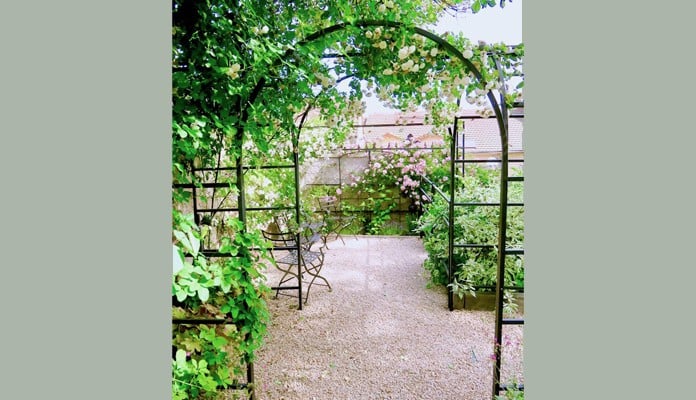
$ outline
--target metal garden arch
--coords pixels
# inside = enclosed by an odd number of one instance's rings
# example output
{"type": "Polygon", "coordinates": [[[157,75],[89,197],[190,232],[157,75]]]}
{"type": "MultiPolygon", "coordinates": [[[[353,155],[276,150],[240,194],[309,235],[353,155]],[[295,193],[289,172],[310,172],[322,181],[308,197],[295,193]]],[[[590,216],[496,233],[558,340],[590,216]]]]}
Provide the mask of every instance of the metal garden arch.
{"type": "MultiPolygon", "coordinates": [[[[486,95],[494,111],[501,139],[501,166],[500,211],[498,235],[498,275],[496,289],[496,317],[494,353],[496,358],[493,374],[493,398],[505,387],[500,385],[500,370],[502,325],[507,323],[522,324],[522,320],[508,321],[502,319],[502,304],[503,280],[505,268],[505,254],[523,254],[521,249],[505,249],[507,217],[508,178],[508,110],[504,102],[504,85],[501,90],[501,102],[489,90],[486,95]]],[[[432,41],[454,58],[459,59],[481,84],[486,84],[481,72],[454,46],[439,36],[420,27],[408,26],[400,22],[379,20],[358,20],[353,22],[340,23],[317,31],[299,42],[296,48],[309,44],[327,35],[353,27],[362,28],[373,27],[402,28],[432,41]]],[[[241,144],[244,139],[244,123],[249,119],[249,108],[255,103],[257,98],[266,85],[266,79],[262,77],[253,88],[247,99],[238,99],[239,117],[235,138],[239,145],[237,161],[235,167],[225,169],[235,174],[238,189],[236,213],[246,229],[248,211],[269,211],[277,208],[247,208],[245,189],[244,174],[248,167],[244,165],[244,156],[241,144]]],[[[298,166],[299,162],[297,151],[294,150],[293,163],[281,166],[268,166],[264,168],[293,168],[295,176],[295,192],[294,205],[285,209],[295,209],[296,223],[300,223],[300,210],[298,166]]],[[[454,274],[453,255],[453,229],[450,223],[449,235],[448,274],[451,280],[454,274]]],[[[289,49],[275,60],[274,66],[280,65],[281,61],[291,57],[297,50],[289,49]]],[[[253,363],[247,363],[247,381],[253,384],[253,363]]],[[[454,175],[454,147],[456,136],[452,138],[451,171],[454,175]]],[[[295,150],[298,143],[300,126],[293,134],[292,141],[295,150]]],[[[453,310],[453,294],[451,288],[448,292],[448,308],[453,310]]],[[[454,188],[451,184],[450,218],[453,214],[453,194],[454,188]]],[[[450,135],[456,135],[458,121],[455,117],[454,131],[450,131],[450,135]]],[[[502,70],[496,58],[500,77],[502,79],[502,70]]],[[[208,187],[217,187],[218,182],[212,182],[208,187]]],[[[302,299],[299,295],[299,308],[302,309],[302,299]]],[[[301,281],[296,289],[301,293],[301,281]]],[[[206,323],[225,323],[220,321],[216,322],[206,321],[206,323]]],[[[221,168],[211,168],[217,173],[221,168]]],[[[197,219],[196,209],[194,204],[194,213],[197,219]]],[[[213,248],[210,254],[217,254],[213,248]]],[[[192,321],[179,321],[180,324],[192,321]]]]}

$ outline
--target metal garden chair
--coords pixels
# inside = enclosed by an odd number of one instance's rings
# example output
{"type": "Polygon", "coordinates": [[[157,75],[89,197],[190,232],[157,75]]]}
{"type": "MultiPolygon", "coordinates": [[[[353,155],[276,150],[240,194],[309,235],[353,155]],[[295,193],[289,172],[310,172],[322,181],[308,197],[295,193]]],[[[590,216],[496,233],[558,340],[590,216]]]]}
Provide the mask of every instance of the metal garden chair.
{"type": "Polygon", "coordinates": [[[276,299],[282,290],[299,288],[299,279],[307,283],[304,302],[307,303],[311,288],[317,279],[324,281],[315,283],[327,287],[332,290],[328,281],[320,274],[323,267],[325,255],[325,243],[321,242],[321,236],[314,234],[310,235],[296,234],[289,231],[277,232],[272,232],[268,230],[262,230],[262,234],[266,240],[270,241],[272,246],[271,253],[275,266],[282,274],[276,289],[276,299]],[[285,283],[298,279],[298,286],[283,286],[285,283]],[[313,249],[317,243],[319,243],[318,249],[313,249]],[[296,237],[300,238],[299,247],[296,237]]]}
{"type": "Polygon", "coordinates": [[[339,199],[334,196],[322,196],[317,199],[319,206],[320,213],[321,211],[325,234],[323,238],[324,242],[326,241],[327,237],[333,234],[345,245],[345,242],[342,236],[342,231],[351,226],[355,219],[355,215],[347,215],[341,208],[339,199]]]}

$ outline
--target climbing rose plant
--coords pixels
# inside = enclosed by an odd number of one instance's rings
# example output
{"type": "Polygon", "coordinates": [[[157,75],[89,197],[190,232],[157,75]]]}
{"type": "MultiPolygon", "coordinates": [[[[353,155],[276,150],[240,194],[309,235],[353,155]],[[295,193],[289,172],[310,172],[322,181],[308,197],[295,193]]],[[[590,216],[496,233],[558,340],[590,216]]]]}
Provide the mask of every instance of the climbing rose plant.
{"type": "Polygon", "coordinates": [[[365,221],[367,233],[379,234],[382,227],[390,218],[391,213],[395,210],[398,204],[398,196],[409,199],[414,213],[419,211],[424,203],[429,202],[429,197],[421,190],[431,182],[440,188],[447,184],[447,149],[440,149],[426,148],[424,144],[406,140],[401,148],[385,149],[380,152],[373,152],[374,156],[370,161],[367,168],[360,174],[351,174],[348,187],[352,196],[364,199],[359,204],[358,210],[371,210],[371,218],[365,221]],[[393,196],[397,192],[397,199],[393,196]]]}

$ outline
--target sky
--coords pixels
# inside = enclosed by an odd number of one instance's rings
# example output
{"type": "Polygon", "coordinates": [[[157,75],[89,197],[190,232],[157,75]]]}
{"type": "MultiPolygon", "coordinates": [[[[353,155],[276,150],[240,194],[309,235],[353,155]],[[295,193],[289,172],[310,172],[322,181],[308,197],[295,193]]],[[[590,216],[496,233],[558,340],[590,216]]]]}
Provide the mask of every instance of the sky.
{"type": "Polygon", "coordinates": [[[468,13],[457,18],[447,15],[440,22],[433,30],[438,33],[442,33],[446,31],[457,32],[463,32],[466,36],[475,41],[483,40],[489,43],[502,42],[509,44],[519,44],[522,40],[522,0],[513,0],[513,3],[507,2],[504,8],[497,7],[483,9],[479,13],[475,14],[468,13]]]}
{"type": "MultiPolygon", "coordinates": [[[[441,34],[447,31],[452,32],[462,32],[474,42],[482,40],[488,43],[502,42],[506,44],[518,44],[522,42],[522,0],[512,0],[512,2],[507,1],[503,10],[499,6],[484,9],[476,14],[467,13],[456,18],[447,14],[431,31],[441,34]]],[[[365,114],[382,113],[395,113],[395,110],[382,106],[375,96],[363,98],[367,106],[365,114]]],[[[469,105],[465,102],[461,103],[465,106],[469,105]]]]}

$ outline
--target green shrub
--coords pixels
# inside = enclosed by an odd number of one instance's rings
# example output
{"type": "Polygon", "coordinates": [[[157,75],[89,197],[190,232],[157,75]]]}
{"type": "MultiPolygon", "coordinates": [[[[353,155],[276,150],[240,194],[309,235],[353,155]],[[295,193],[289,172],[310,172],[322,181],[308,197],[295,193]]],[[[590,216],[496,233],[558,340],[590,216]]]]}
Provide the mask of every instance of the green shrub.
{"type": "MultiPolygon", "coordinates": [[[[456,248],[454,252],[455,278],[453,289],[460,297],[466,292],[474,293],[481,286],[495,286],[497,273],[497,247],[499,207],[493,206],[456,206],[454,218],[454,243],[481,244],[495,245],[494,249],[466,249],[456,248]]],[[[448,284],[447,274],[448,234],[447,222],[448,214],[448,203],[440,196],[435,195],[432,203],[426,205],[424,213],[419,220],[416,229],[424,234],[424,246],[429,255],[423,266],[430,272],[430,279],[433,284],[444,285],[448,284]]],[[[460,203],[469,202],[492,203],[498,202],[500,175],[498,170],[490,170],[480,167],[468,167],[464,176],[458,178],[455,202],[460,203]]],[[[524,239],[523,207],[512,206],[508,208],[506,247],[521,247],[524,239]]],[[[524,270],[523,259],[518,256],[507,256],[506,267],[505,286],[524,286],[524,270]]],[[[522,188],[520,184],[510,183],[508,196],[509,202],[522,202],[522,188]]]]}

